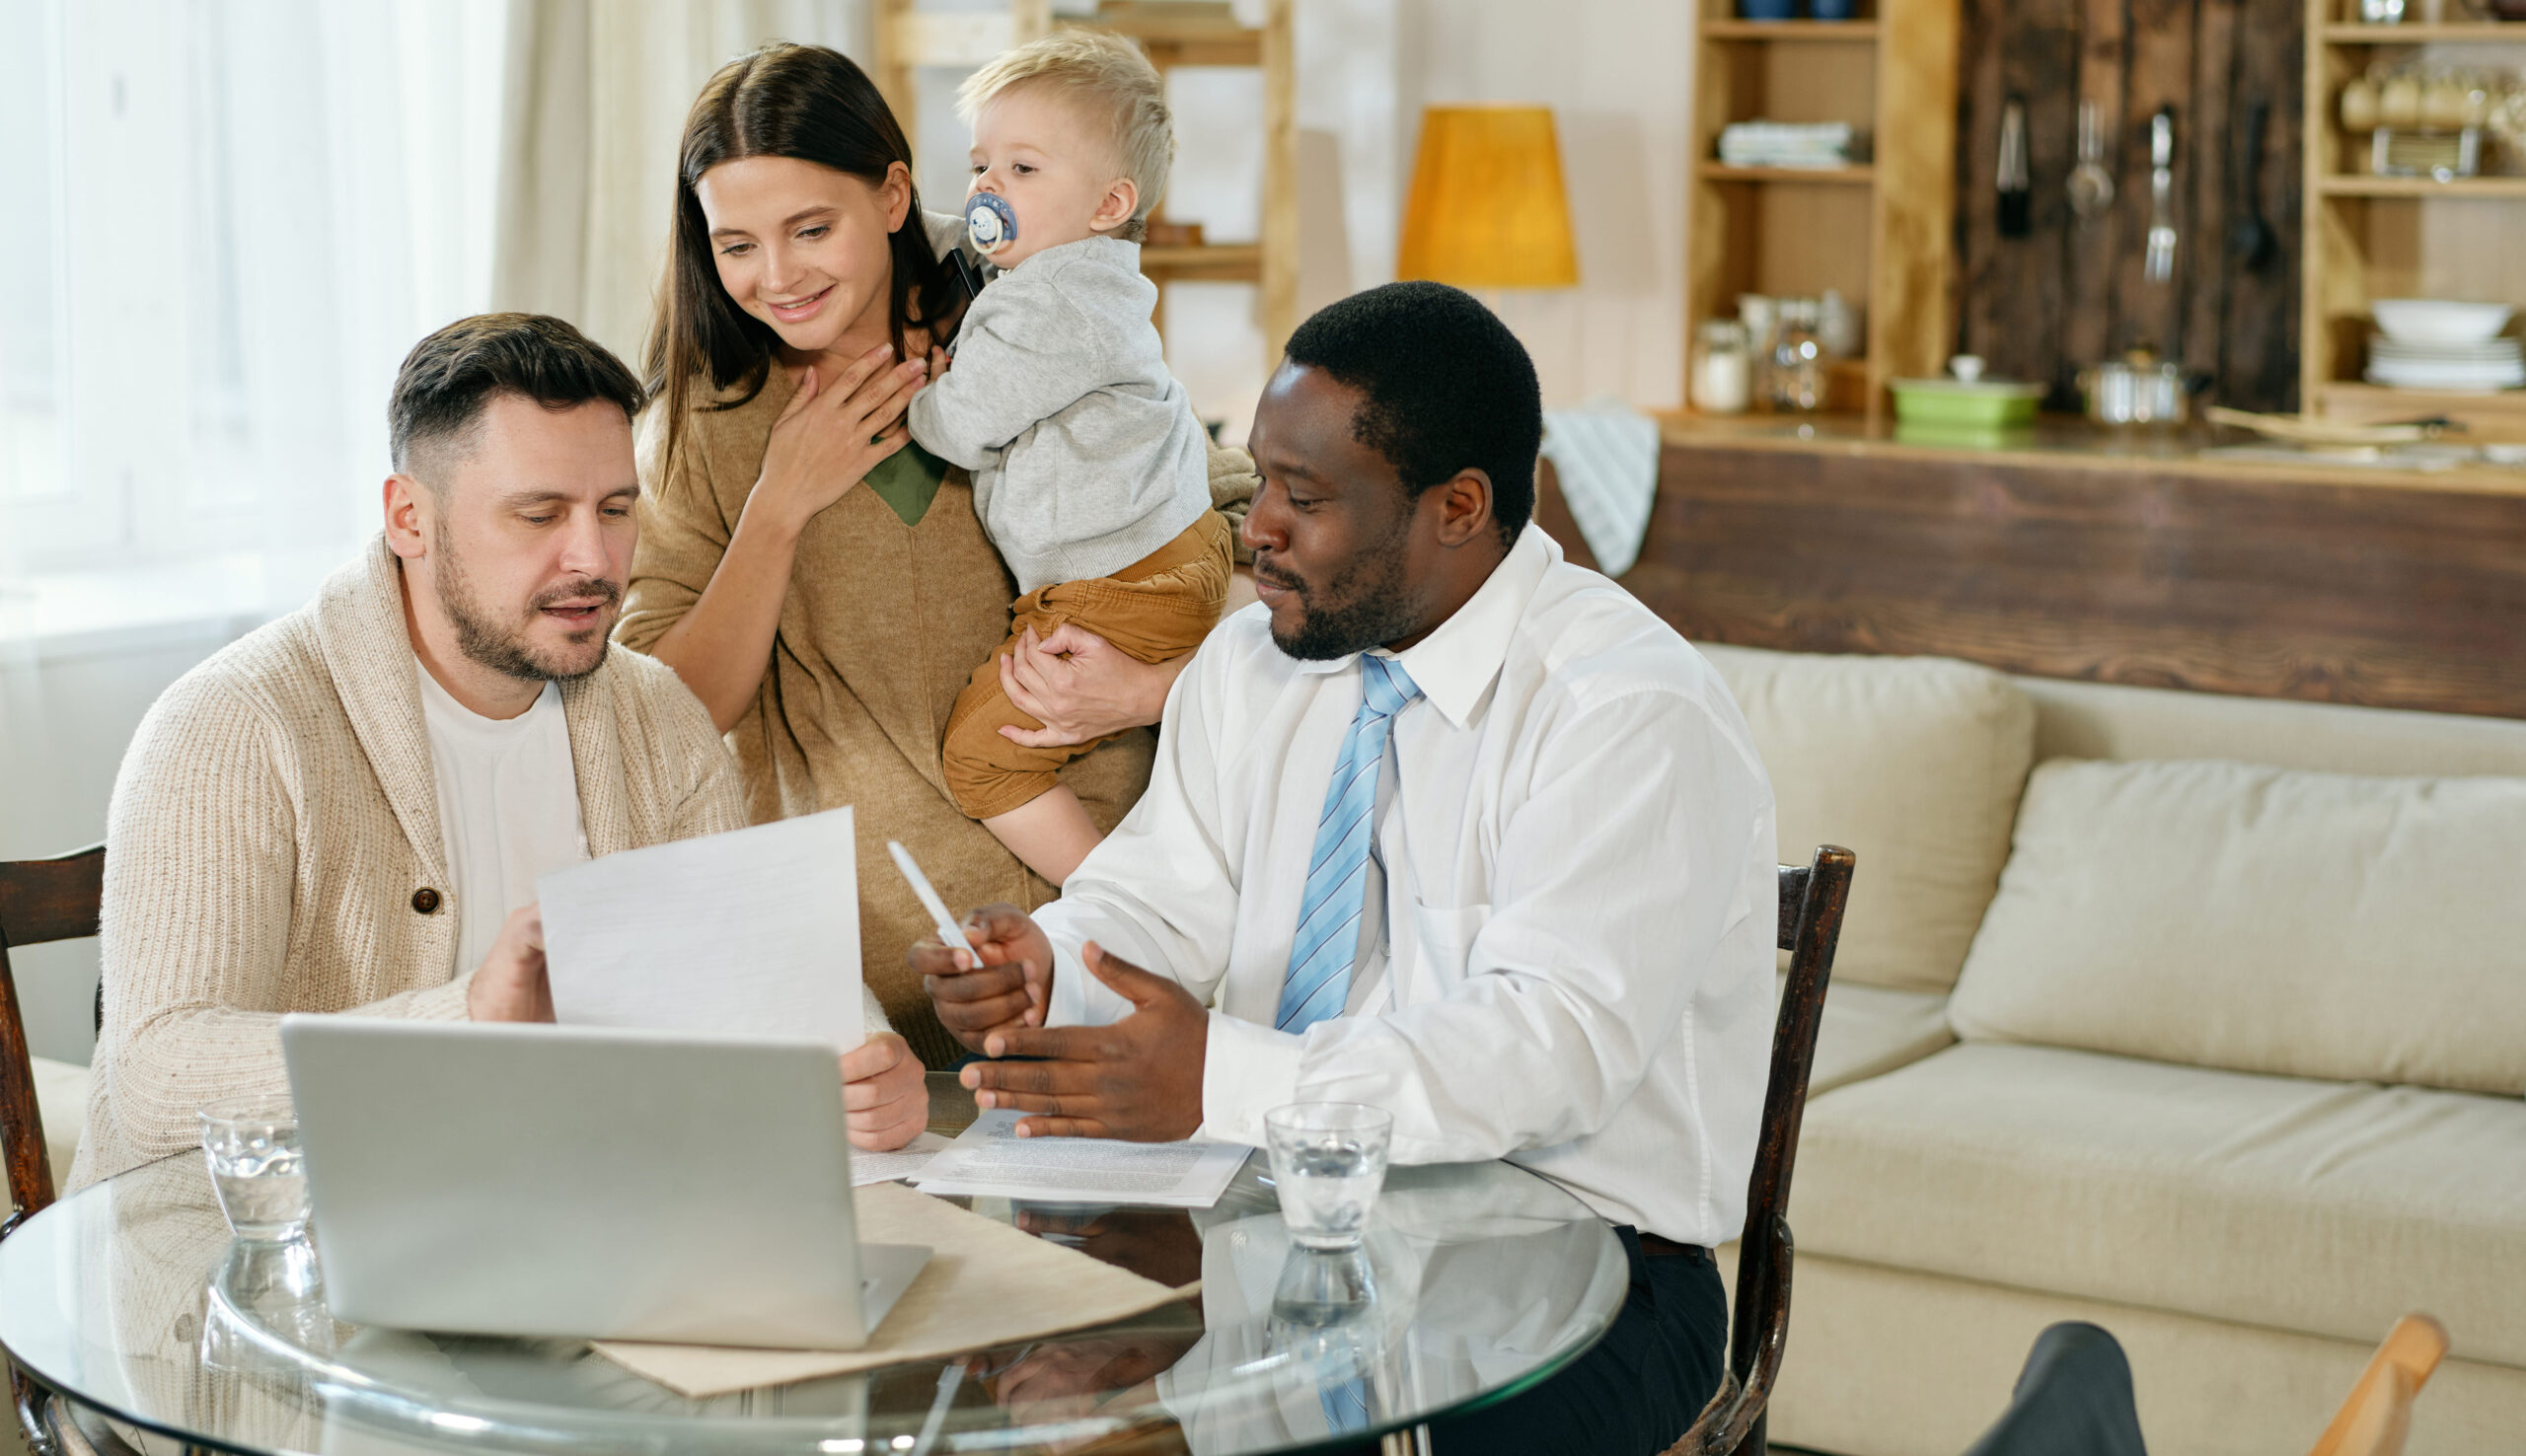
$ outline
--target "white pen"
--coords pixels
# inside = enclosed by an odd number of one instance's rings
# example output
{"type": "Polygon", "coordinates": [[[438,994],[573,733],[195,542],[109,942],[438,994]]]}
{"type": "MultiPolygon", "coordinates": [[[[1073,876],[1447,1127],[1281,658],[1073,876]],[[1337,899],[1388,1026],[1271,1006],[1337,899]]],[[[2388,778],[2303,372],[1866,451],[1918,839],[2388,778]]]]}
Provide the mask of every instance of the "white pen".
{"type": "Polygon", "coordinates": [[[935,889],[901,842],[889,839],[887,846],[899,869],[933,921],[942,942],[953,951],[963,951],[968,959],[979,965],[964,931],[958,925],[935,889]]]}

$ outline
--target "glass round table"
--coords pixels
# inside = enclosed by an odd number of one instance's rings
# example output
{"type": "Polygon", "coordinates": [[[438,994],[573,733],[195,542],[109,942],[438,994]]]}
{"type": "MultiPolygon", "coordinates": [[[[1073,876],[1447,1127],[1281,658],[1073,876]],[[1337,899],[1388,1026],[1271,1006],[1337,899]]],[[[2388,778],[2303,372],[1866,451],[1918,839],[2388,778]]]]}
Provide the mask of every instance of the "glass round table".
{"type": "MultiPolygon", "coordinates": [[[[182,1154],[136,1169],[60,1201],[0,1242],[0,1345],[24,1368],[145,1447],[248,1452],[746,1452],[900,1456],[931,1453],[1179,1449],[1222,1456],[1358,1442],[1501,1400],[1560,1371],[1609,1328],[1627,1291],[1627,1260],[1612,1230],[1570,1193],[1506,1162],[1392,1169],[1362,1248],[1328,1256],[1291,1244],[1260,1157],[1252,1158],[1216,1207],[1200,1210],[950,1201],[1173,1287],[1200,1287],[1145,1315],[1003,1347],[697,1400],[649,1382],[583,1342],[453,1336],[348,1326],[333,1319],[322,1298],[321,1222],[312,1245],[232,1241],[198,1154],[182,1154]]],[[[969,1093],[933,1074],[933,1129],[952,1135],[974,1116],[969,1093]]]]}

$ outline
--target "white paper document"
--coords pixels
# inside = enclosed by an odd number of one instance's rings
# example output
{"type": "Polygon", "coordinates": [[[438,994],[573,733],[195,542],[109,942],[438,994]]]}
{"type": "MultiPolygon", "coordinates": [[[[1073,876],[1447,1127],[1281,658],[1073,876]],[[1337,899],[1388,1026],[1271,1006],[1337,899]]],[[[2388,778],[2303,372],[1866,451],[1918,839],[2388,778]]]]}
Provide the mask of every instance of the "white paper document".
{"type": "Polygon", "coordinates": [[[951,1146],[949,1140],[935,1133],[925,1131],[901,1149],[889,1152],[872,1152],[854,1147],[850,1153],[850,1168],[853,1187],[862,1187],[878,1183],[915,1180],[938,1153],[951,1146]]]}
{"type": "Polygon", "coordinates": [[[824,1039],[846,1052],[864,1040],[853,811],[848,807],[736,831],[618,853],[546,874],[538,879],[550,981],[557,1020],[561,1023],[824,1039]]]}
{"type": "Polygon", "coordinates": [[[995,1197],[1044,1202],[1140,1203],[1206,1209],[1216,1203],[1253,1150],[1241,1144],[1194,1141],[1152,1143],[1066,1137],[1018,1138],[1015,1128],[1023,1114],[1000,1109],[984,1113],[914,1180],[925,1194],[995,1197]]]}

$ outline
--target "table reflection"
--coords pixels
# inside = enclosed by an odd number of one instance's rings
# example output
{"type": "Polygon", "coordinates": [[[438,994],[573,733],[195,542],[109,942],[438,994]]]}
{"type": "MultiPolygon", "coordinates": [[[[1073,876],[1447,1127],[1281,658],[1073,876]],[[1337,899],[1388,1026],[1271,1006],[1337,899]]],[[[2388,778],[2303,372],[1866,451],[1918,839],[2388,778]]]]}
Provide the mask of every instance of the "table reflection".
{"type": "Polygon", "coordinates": [[[934,1451],[1071,1450],[1116,1443],[1228,1456],[1385,1430],[1502,1393],[1573,1357],[1608,1326],[1623,1294],[1624,1263],[1614,1238],[1566,1194],[1506,1164],[1395,1170],[1362,1248],[1332,1255],[1297,1248],[1280,1222],[1269,1183],[1251,1168],[1213,1210],[976,1203],[976,1210],[1177,1288],[1201,1280],[1199,1295],[1120,1324],[963,1356],[701,1400],[681,1397],[607,1360],[583,1342],[447,1336],[341,1325],[324,1304],[321,1222],[310,1239],[260,1244],[231,1241],[197,1156],[154,1163],[62,1201],[0,1244],[0,1343],[40,1375],[111,1416],[136,1446],[175,1452],[185,1436],[248,1450],[374,1456],[412,1451],[787,1451],[897,1456],[934,1451]]]}

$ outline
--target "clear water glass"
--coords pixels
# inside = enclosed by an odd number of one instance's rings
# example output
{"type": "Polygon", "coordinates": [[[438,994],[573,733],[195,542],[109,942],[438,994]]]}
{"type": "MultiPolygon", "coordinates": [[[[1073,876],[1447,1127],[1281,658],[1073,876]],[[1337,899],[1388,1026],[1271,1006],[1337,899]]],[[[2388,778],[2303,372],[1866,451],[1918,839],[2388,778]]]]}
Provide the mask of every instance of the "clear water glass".
{"type": "Polygon", "coordinates": [[[254,1099],[213,1104],[200,1109],[201,1139],[213,1185],[232,1231],[241,1239],[265,1242],[302,1237],[309,1217],[308,1195],[295,1112],[285,1099],[254,1099]]]}
{"type": "Polygon", "coordinates": [[[1285,1223],[1294,1242],[1306,1249],[1335,1250],[1357,1247],[1382,1185],[1391,1138],[1392,1117],[1381,1109],[1354,1103],[1324,1102],[1296,1104],[1273,1110],[1265,1115],[1268,1152],[1285,1223]]]}

